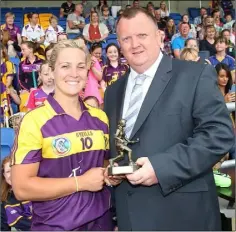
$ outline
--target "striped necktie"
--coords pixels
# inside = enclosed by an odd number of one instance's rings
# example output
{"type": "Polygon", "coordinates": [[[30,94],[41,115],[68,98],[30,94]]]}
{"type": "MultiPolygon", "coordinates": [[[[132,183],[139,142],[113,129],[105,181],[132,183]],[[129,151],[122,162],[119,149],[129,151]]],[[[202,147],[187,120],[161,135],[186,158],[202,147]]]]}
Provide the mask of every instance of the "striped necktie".
{"type": "Polygon", "coordinates": [[[125,117],[126,123],[126,125],[125,132],[128,139],[130,136],[135,123],[139,112],[141,107],[143,90],[142,86],[147,76],[143,74],[141,74],[137,76],[135,80],[135,84],[132,91],[130,100],[128,110],[125,117]]]}

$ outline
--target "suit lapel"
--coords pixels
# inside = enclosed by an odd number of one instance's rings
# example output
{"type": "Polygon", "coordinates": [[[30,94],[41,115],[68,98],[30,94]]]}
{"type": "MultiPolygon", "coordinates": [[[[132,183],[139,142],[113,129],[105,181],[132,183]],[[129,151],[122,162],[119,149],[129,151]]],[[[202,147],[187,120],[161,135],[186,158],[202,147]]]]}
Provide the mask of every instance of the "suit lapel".
{"type": "Polygon", "coordinates": [[[171,78],[172,63],[172,59],[169,57],[164,55],[156,72],[153,80],[148,91],[146,96],[144,100],[138,116],[135,124],[130,137],[132,140],[132,138],[137,132],[140,128],[151,111],[156,102],[158,101],[160,97],[168,83],[171,78]]]}

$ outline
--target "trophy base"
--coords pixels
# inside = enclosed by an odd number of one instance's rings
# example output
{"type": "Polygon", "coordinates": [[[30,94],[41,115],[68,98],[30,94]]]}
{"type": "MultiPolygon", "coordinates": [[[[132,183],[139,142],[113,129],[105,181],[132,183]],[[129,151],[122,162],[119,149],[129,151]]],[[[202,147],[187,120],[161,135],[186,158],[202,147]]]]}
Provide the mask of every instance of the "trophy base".
{"type": "Polygon", "coordinates": [[[139,169],[139,166],[135,164],[128,166],[116,166],[118,167],[113,166],[108,168],[108,174],[109,176],[114,175],[118,175],[131,174],[135,171],[139,169]]]}

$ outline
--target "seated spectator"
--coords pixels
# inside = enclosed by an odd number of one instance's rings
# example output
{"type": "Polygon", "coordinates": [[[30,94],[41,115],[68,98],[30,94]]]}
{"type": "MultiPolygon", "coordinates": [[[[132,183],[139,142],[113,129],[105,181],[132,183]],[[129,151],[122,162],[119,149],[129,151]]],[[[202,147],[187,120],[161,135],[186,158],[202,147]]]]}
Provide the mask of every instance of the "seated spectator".
{"type": "Polygon", "coordinates": [[[218,76],[218,86],[221,92],[224,97],[226,103],[233,102],[235,102],[235,92],[232,92],[231,94],[230,90],[232,86],[233,82],[230,70],[228,66],[229,65],[227,65],[223,63],[219,63],[215,66],[218,76]]]}
{"type": "Polygon", "coordinates": [[[231,34],[229,29],[225,29],[221,32],[221,36],[225,38],[227,41],[228,46],[226,51],[227,55],[234,57],[235,57],[235,50],[234,45],[231,41],[230,38],[231,34]]]}
{"type": "Polygon", "coordinates": [[[232,57],[226,54],[227,45],[227,41],[226,39],[222,37],[218,37],[215,42],[216,51],[217,51],[216,55],[209,57],[209,60],[212,65],[215,66],[219,63],[223,63],[229,66],[229,68],[232,73],[232,77],[234,76],[235,70],[235,59],[232,57]]]}
{"type": "Polygon", "coordinates": [[[67,33],[63,32],[59,33],[58,32],[57,39],[58,42],[63,40],[67,40],[68,38],[67,33]]]}
{"type": "Polygon", "coordinates": [[[86,0],[82,0],[82,3],[81,3],[83,7],[83,17],[86,18],[90,16],[91,10],[93,10],[93,6],[91,2],[86,0]]]}
{"type": "Polygon", "coordinates": [[[15,227],[15,230],[20,231],[30,231],[31,229],[32,207],[32,206],[31,202],[27,201],[18,201],[15,196],[13,190],[12,192],[11,173],[11,158],[12,157],[8,156],[7,157],[3,159],[2,164],[1,173],[2,171],[1,178],[1,231],[11,231],[11,228],[15,227]]]}
{"type": "Polygon", "coordinates": [[[198,52],[197,50],[193,48],[189,48],[185,47],[181,52],[180,54],[180,58],[181,60],[192,61],[196,62],[199,61],[200,57],[198,56],[198,52]]]}
{"type": "Polygon", "coordinates": [[[235,21],[236,20],[232,20],[232,15],[231,14],[227,14],[225,17],[226,22],[225,23],[223,26],[223,29],[227,29],[231,30],[233,25],[235,21]]]}
{"type": "Polygon", "coordinates": [[[67,0],[66,2],[62,3],[60,10],[60,17],[68,18],[66,17],[73,12],[74,12],[75,8],[75,4],[71,1],[73,0],[67,0]]]}
{"type": "Polygon", "coordinates": [[[160,29],[164,29],[166,26],[166,22],[164,18],[161,18],[161,12],[159,10],[155,10],[155,16],[157,23],[158,28],[160,29]]]}
{"type": "Polygon", "coordinates": [[[39,58],[39,57],[35,55],[36,50],[35,49],[35,44],[30,41],[24,41],[26,42],[22,42],[21,46],[22,50],[22,53],[25,59],[20,63],[19,68],[19,74],[18,72],[19,78],[19,83],[22,90],[25,90],[29,92],[31,88],[37,88],[38,86],[38,72],[41,64],[43,60],[39,58]]]}
{"type": "Polygon", "coordinates": [[[140,6],[140,4],[139,0],[133,0],[133,2],[132,7],[137,8],[141,7],[140,6]]]}
{"type": "Polygon", "coordinates": [[[185,47],[190,48],[192,48],[198,51],[196,52],[199,52],[199,49],[197,41],[195,38],[190,38],[186,40],[185,43],[185,47]]]}
{"type": "Polygon", "coordinates": [[[195,24],[190,24],[189,22],[189,18],[188,14],[184,14],[183,16],[182,14],[181,21],[182,22],[189,23],[190,25],[190,29],[189,33],[192,34],[190,36],[194,38],[196,38],[197,34],[196,29],[194,25],[195,24]]]}
{"type": "Polygon", "coordinates": [[[234,21],[231,31],[230,40],[235,46],[235,22],[234,21]]]}
{"type": "Polygon", "coordinates": [[[89,24],[85,25],[83,32],[83,35],[84,37],[89,43],[100,42],[104,41],[107,37],[109,33],[108,29],[106,25],[102,23],[99,23],[99,17],[97,12],[92,12],[91,15],[91,20],[89,24]]]}
{"type": "Polygon", "coordinates": [[[217,9],[216,9],[212,11],[212,16],[214,20],[214,25],[218,34],[222,31],[223,24],[220,19],[221,19],[220,15],[220,11],[217,9]]]}
{"type": "Polygon", "coordinates": [[[108,6],[107,1],[108,0],[98,0],[99,3],[97,5],[94,9],[94,11],[96,11],[97,12],[99,17],[103,16],[102,15],[102,7],[104,6],[108,6]]]}
{"type": "Polygon", "coordinates": [[[205,7],[201,7],[200,12],[200,16],[198,16],[195,18],[194,19],[194,24],[197,26],[202,23],[202,17],[205,15],[207,15],[207,9],[205,7]]]}
{"type": "Polygon", "coordinates": [[[59,25],[58,24],[58,18],[56,16],[52,15],[49,19],[49,22],[50,24],[45,33],[45,43],[44,41],[45,46],[47,46],[51,43],[57,43],[57,37],[58,33],[60,33],[64,31],[64,29],[59,25]]]}
{"type": "Polygon", "coordinates": [[[48,61],[43,61],[41,65],[38,74],[39,72],[39,80],[41,84],[41,85],[39,88],[31,90],[27,104],[28,111],[29,110],[31,110],[43,104],[43,102],[47,99],[48,95],[54,91],[54,83],[53,78],[50,72],[49,71],[49,65],[48,61]]]}
{"type": "Polygon", "coordinates": [[[146,7],[148,12],[154,17],[155,17],[155,8],[153,3],[152,2],[148,2],[147,7],[146,7]]]}
{"type": "Polygon", "coordinates": [[[22,44],[21,43],[21,35],[20,28],[15,25],[14,23],[15,15],[12,13],[10,12],[5,15],[5,17],[6,23],[1,26],[1,30],[5,30],[9,32],[10,37],[9,40],[18,45],[22,44]]]}
{"type": "Polygon", "coordinates": [[[184,47],[185,39],[186,41],[189,37],[190,25],[187,23],[183,23],[185,22],[181,23],[180,28],[180,36],[174,39],[174,41],[172,43],[172,48],[174,55],[174,57],[179,59],[180,57],[180,53],[181,51],[184,47]]]}
{"type": "Polygon", "coordinates": [[[27,15],[29,22],[29,23],[23,27],[22,32],[22,37],[23,41],[31,41],[35,43],[42,44],[43,44],[45,38],[45,34],[43,28],[38,24],[39,18],[39,17],[38,13],[30,13],[27,15]]]}
{"type": "MultiPolygon", "coordinates": [[[[80,48],[82,48],[85,52],[88,57],[89,57],[90,54],[87,46],[86,45],[86,41],[82,35],[79,36],[74,39],[74,40],[80,48]]],[[[88,62],[90,62],[89,60],[88,62]]]]}
{"type": "Polygon", "coordinates": [[[52,43],[48,46],[47,47],[45,50],[45,54],[46,60],[50,60],[51,54],[53,49],[55,45],[56,44],[52,43]]]}
{"type": "Polygon", "coordinates": [[[118,11],[121,10],[122,6],[122,0],[112,0],[111,9],[111,13],[113,18],[115,19],[117,16],[118,11]]]}
{"type": "Polygon", "coordinates": [[[164,29],[165,31],[165,37],[166,35],[165,39],[165,42],[170,42],[173,36],[176,32],[176,29],[174,20],[172,18],[168,18],[167,21],[166,28],[164,29]]]}
{"type": "Polygon", "coordinates": [[[216,34],[216,30],[214,26],[212,25],[213,26],[209,25],[211,26],[206,26],[206,33],[205,38],[204,40],[200,40],[199,45],[200,52],[201,51],[208,51],[210,52],[210,56],[212,56],[216,54],[215,41],[216,34]]]}
{"type": "Polygon", "coordinates": [[[100,23],[102,23],[106,25],[109,31],[109,33],[115,33],[115,20],[112,16],[108,15],[110,14],[109,11],[109,7],[105,5],[102,8],[102,16],[100,18],[100,23]]]}
{"type": "Polygon", "coordinates": [[[85,25],[85,19],[81,16],[83,11],[83,7],[82,4],[76,4],[74,12],[68,15],[67,19],[66,32],[68,36],[69,39],[72,39],[79,35],[83,29],[85,25]]]}
{"type": "Polygon", "coordinates": [[[171,43],[169,42],[165,42],[165,36],[166,38],[165,31],[163,29],[159,29],[160,36],[161,40],[161,44],[160,47],[162,52],[167,55],[172,56],[171,43]]]}
{"type": "Polygon", "coordinates": [[[161,18],[164,18],[169,16],[169,12],[165,1],[161,1],[160,4],[160,8],[159,9],[161,16],[161,18]]]}
{"type": "Polygon", "coordinates": [[[199,40],[203,40],[205,38],[206,34],[206,27],[209,26],[214,26],[214,19],[210,16],[206,16],[203,20],[203,24],[198,26],[197,28],[197,32],[199,40]]]}

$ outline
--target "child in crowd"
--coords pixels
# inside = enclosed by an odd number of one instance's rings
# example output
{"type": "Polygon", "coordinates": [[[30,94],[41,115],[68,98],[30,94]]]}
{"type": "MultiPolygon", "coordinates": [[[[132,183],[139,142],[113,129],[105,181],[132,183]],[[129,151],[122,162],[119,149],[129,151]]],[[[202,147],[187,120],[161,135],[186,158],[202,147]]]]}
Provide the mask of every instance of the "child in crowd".
{"type": "Polygon", "coordinates": [[[48,95],[54,91],[54,82],[51,75],[50,76],[48,61],[43,61],[43,62],[40,67],[39,72],[39,80],[41,81],[42,85],[40,88],[34,89],[31,92],[28,99],[27,106],[28,110],[31,110],[42,104],[46,99],[48,95]]]}
{"type": "Polygon", "coordinates": [[[49,60],[51,56],[52,51],[55,44],[53,43],[48,46],[47,47],[45,50],[46,61],[47,60],[49,60]]]}
{"type": "Polygon", "coordinates": [[[103,103],[102,95],[100,89],[101,89],[100,84],[101,79],[102,81],[102,68],[101,63],[102,49],[101,44],[97,43],[96,43],[92,45],[91,50],[91,65],[90,69],[88,73],[88,78],[85,89],[84,94],[84,101],[88,104],[94,107],[100,107],[103,103]]]}
{"type": "Polygon", "coordinates": [[[227,39],[223,37],[218,37],[215,42],[216,51],[217,51],[216,55],[209,57],[209,60],[212,65],[215,66],[219,63],[223,63],[228,65],[229,68],[232,73],[232,76],[234,76],[235,72],[235,59],[232,57],[226,54],[226,50],[228,46],[227,41],[227,39]]]}
{"type": "Polygon", "coordinates": [[[180,57],[181,60],[192,61],[196,62],[198,61],[200,57],[198,55],[198,51],[196,49],[192,48],[185,47],[181,52],[180,57]]]}
{"type": "Polygon", "coordinates": [[[27,201],[23,201],[23,202],[17,200],[12,190],[11,183],[11,168],[10,163],[11,159],[9,155],[2,161],[1,170],[2,179],[1,184],[1,231],[11,231],[12,226],[13,227],[17,230],[22,231],[30,231],[31,226],[32,210],[32,206],[31,202],[27,201]]]}
{"type": "Polygon", "coordinates": [[[107,66],[106,64],[103,68],[103,80],[101,84],[103,87],[105,93],[105,91],[106,87],[112,84],[117,80],[123,76],[127,71],[129,69],[128,65],[124,64],[120,62],[120,50],[118,46],[116,44],[112,43],[113,44],[109,44],[106,48],[107,60],[107,66]]]}

